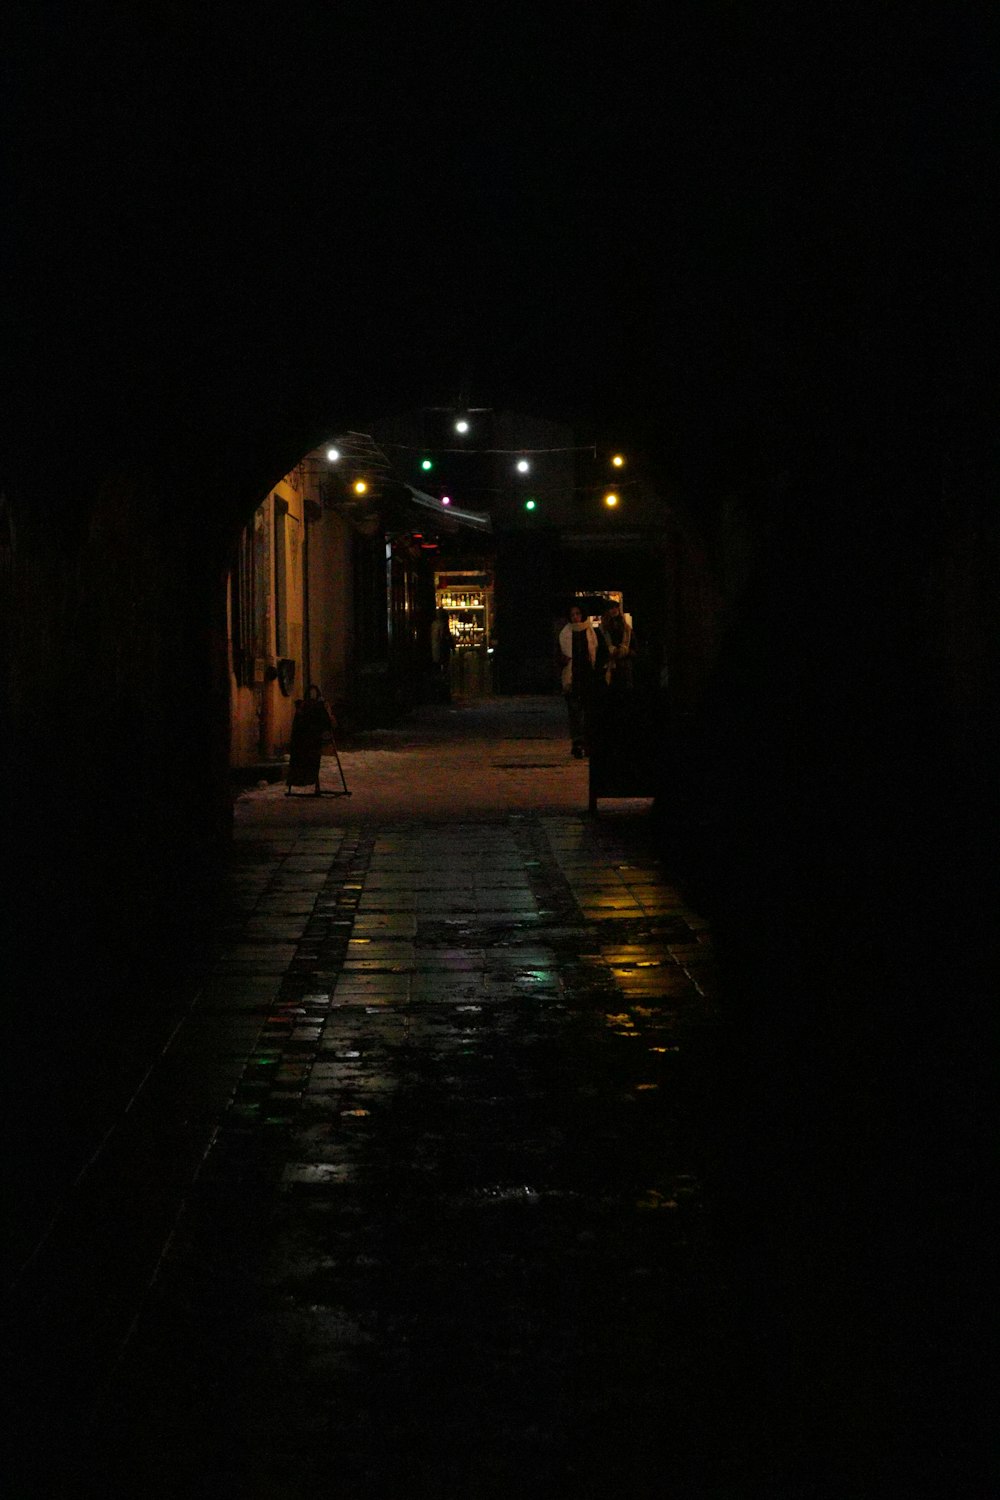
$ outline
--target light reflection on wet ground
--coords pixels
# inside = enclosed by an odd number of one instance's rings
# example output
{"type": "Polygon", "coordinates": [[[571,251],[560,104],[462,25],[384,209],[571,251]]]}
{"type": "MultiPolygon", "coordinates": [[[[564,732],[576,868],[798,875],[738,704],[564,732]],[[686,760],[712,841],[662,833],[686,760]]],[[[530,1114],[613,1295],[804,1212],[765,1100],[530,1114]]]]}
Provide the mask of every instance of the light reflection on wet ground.
{"type": "Polygon", "coordinates": [[[538,1492],[653,1494],[665,1462],[678,1480],[704,1462],[707,1364],[716,1300],[700,1193],[701,1109],[712,1048],[711,957],[706,926],[686,906],[638,835],[576,815],[520,816],[440,827],[367,825],[246,839],[259,850],[234,887],[242,906],[218,955],[217,977],[281,975],[277,997],[260,1012],[260,1033],[100,1420],[105,1456],[121,1485],[141,1471],[145,1493],[186,1496],[207,1479],[245,1497],[325,1492],[378,1496],[408,1493],[508,1495],[530,1474],[538,1492]]]}

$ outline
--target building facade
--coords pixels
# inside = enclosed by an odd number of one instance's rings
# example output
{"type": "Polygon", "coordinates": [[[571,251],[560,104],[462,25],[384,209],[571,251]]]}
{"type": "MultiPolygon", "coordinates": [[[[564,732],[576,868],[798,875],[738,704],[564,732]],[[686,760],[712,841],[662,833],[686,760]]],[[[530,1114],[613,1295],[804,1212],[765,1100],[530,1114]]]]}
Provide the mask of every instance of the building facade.
{"type": "Polygon", "coordinates": [[[271,487],[240,534],[229,573],[227,601],[231,761],[241,767],[287,753],[296,700],[317,685],[345,731],[390,724],[441,689],[432,662],[431,625],[436,609],[448,609],[456,647],[451,660],[451,689],[457,697],[559,691],[558,633],[572,603],[588,601],[592,613],[613,593],[632,617],[639,650],[637,677],[650,688],[670,683],[678,706],[689,712],[714,655],[715,640],[700,639],[698,622],[719,612],[702,597],[711,572],[663,498],[643,477],[638,459],[578,443],[566,425],[512,412],[434,407],[413,411],[376,425],[373,433],[347,432],[311,452],[271,487]]]}
{"type": "Polygon", "coordinates": [[[370,435],[349,432],[325,449],[314,449],[270,488],[236,541],[227,580],[227,616],[231,765],[246,766],[280,757],[288,751],[296,701],[315,684],[345,730],[390,724],[431,694],[430,628],[435,607],[436,570],[464,536],[488,536],[489,519],[455,507],[451,513],[436,498],[400,482],[370,435]]]}
{"type": "Polygon", "coordinates": [[[350,603],[353,548],[348,521],[324,505],[318,456],[310,454],[271,488],[239,536],[228,580],[227,601],[231,758],[233,765],[249,765],[287,752],[296,700],[314,683],[331,703],[345,696],[352,642],[350,603]]]}

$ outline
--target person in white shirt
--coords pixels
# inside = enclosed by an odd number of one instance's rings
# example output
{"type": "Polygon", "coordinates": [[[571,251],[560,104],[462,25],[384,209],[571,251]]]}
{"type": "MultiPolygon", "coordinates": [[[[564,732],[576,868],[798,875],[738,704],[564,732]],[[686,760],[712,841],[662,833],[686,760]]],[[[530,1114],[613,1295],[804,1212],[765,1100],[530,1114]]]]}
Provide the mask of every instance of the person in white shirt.
{"type": "Polygon", "coordinates": [[[568,710],[573,757],[581,758],[589,753],[589,723],[591,707],[596,684],[597,635],[589,619],[585,618],[580,606],[572,605],[569,612],[569,621],[560,632],[559,639],[562,666],[561,683],[568,710]]]}

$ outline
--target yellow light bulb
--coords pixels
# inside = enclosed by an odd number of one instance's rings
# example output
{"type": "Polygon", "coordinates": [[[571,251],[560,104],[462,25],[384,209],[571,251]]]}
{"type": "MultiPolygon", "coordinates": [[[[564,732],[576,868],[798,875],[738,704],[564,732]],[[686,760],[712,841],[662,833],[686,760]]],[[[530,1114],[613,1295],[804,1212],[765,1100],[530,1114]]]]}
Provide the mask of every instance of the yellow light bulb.
{"type": "Polygon", "coordinates": [[[612,492],[605,495],[604,500],[605,505],[611,508],[617,506],[619,499],[618,495],[612,492]]]}
{"type": "Polygon", "coordinates": [[[353,488],[355,493],[360,496],[365,494],[368,489],[368,485],[366,481],[359,479],[354,484],[353,488]]]}
{"type": "Polygon", "coordinates": [[[612,465],[617,468],[623,467],[625,463],[624,457],[620,454],[615,454],[611,460],[612,465]]]}

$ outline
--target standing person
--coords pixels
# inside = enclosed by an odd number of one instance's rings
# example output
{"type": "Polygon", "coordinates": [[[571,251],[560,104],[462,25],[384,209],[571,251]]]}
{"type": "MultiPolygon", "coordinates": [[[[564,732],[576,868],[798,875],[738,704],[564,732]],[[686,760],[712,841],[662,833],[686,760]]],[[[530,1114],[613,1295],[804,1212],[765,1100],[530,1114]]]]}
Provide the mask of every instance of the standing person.
{"type": "Polygon", "coordinates": [[[617,600],[610,600],[601,618],[600,630],[604,657],[604,680],[607,687],[614,692],[620,692],[631,688],[633,682],[632,659],[634,648],[632,622],[631,616],[622,612],[620,604],[617,600]]]}
{"type": "Polygon", "coordinates": [[[430,636],[431,651],[437,694],[440,700],[446,703],[451,702],[450,673],[450,665],[454,642],[450,629],[448,612],[444,609],[436,609],[431,623],[430,636]]]}
{"type": "Polygon", "coordinates": [[[573,756],[577,759],[589,754],[589,720],[596,679],[597,635],[589,620],[584,618],[581,608],[574,604],[569,610],[569,621],[560,632],[559,641],[562,663],[561,683],[568,710],[573,756]]]}
{"type": "Polygon", "coordinates": [[[314,785],[314,796],[322,795],[320,785],[320,766],[323,737],[333,732],[334,722],[317,685],[310,685],[305,699],[297,700],[295,716],[292,724],[286,795],[291,795],[292,786],[314,785]]]}

